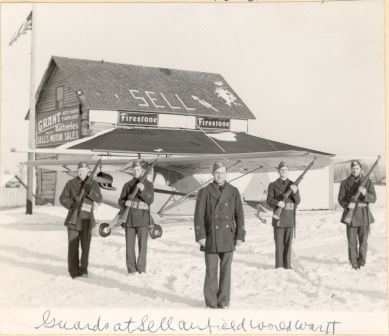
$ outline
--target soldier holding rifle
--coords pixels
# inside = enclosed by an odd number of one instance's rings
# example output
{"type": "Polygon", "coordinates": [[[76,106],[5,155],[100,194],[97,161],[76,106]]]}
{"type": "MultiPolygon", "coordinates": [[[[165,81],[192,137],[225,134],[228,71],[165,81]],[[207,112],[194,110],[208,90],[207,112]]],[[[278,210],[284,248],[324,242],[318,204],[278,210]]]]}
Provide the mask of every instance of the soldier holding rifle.
{"type": "Polygon", "coordinates": [[[69,210],[65,221],[68,231],[68,272],[72,278],[88,275],[88,264],[91,239],[91,229],[95,226],[94,209],[94,203],[103,201],[99,185],[93,179],[96,169],[100,162],[98,161],[91,174],[88,165],[84,162],[78,163],[78,176],[68,181],[65,186],[60,196],[60,203],[69,210]],[[82,249],[81,260],[79,258],[79,248],[80,244],[82,249]]]}
{"type": "Polygon", "coordinates": [[[142,273],[146,272],[147,242],[148,241],[149,227],[152,225],[150,213],[150,206],[154,199],[154,191],[153,184],[146,179],[150,169],[144,171],[139,160],[135,160],[132,164],[133,173],[134,177],[124,185],[118,202],[124,217],[124,221],[126,245],[126,259],[127,269],[129,274],[134,274],[135,272],[142,273]],[[138,242],[138,257],[136,260],[135,247],[136,237],[138,242]]]}
{"type": "Polygon", "coordinates": [[[293,233],[296,219],[296,210],[297,206],[300,202],[300,195],[297,185],[288,179],[288,165],[283,161],[281,161],[278,166],[278,172],[280,177],[269,185],[267,196],[267,204],[274,209],[272,223],[274,232],[275,248],[275,267],[277,268],[282,267],[287,269],[291,269],[291,257],[293,233]],[[288,193],[287,197],[284,196],[288,193]]]}
{"type": "Polygon", "coordinates": [[[368,177],[378,162],[379,157],[366,176],[362,176],[362,167],[360,161],[354,159],[351,163],[351,175],[341,182],[338,197],[339,203],[344,209],[341,222],[347,225],[348,255],[350,263],[353,269],[358,269],[366,264],[366,260],[367,248],[367,244],[370,224],[374,222],[373,216],[369,208],[369,204],[376,202],[376,195],[374,185],[368,177]]]}

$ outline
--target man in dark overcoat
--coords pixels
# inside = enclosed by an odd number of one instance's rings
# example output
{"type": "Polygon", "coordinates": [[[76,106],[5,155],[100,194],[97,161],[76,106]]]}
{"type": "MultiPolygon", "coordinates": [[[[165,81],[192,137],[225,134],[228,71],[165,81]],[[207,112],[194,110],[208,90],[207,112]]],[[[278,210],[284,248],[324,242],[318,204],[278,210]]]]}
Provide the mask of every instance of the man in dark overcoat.
{"type": "Polygon", "coordinates": [[[140,160],[136,160],[132,163],[133,177],[123,187],[118,203],[123,212],[128,207],[128,215],[124,222],[126,245],[126,260],[127,270],[129,274],[140,273],[146,272],[147,247],[149,227],[151,225],[150,206],[154,199],[154,191],[153,184],[146,178],[141,182],[140,180],[144,171],[140,160]],[[136,259],[135,246],[136,239],[138,243],[138,257],[136,259]],[[130,195],[137,189],[135,196],[131,199],[130,195]]]}
{"type": "Polygon", "coordinates": [[[231,266],[234,250],[245,238],[244,216],[241,198],[238,189],[226,182],[226,177],[227,173],[225,164],[222,162],[215,162],[212,169],[214,181],[199,191],[197,198],[194,217],[195,239],[200,245],[201,249],[205,252],[205,258],[206,272],[204,286],[204,294],[206,306],[212,308],[227,308],[230,303],[231,279],[231,266]],[[218,268],[220,268],[220,275],[218,280],[218,268]]]}
{"type": "Polygon", "coordinates": [[[361,162],[357,160],[353,160],[351,163],[351,175],[341,182],[338,197],[339,204],[343,207],[344,211],[341,219],[342,223],[347,225],[346,229],[348,245],[348,253],[349,261],[353,269],[358,269],[365,265],[368,245],[368,237],[370,224],[374,222],[374,219],[368,204],[376,202],[376,194],[373,182],[369,178],[365,186],[360,185],[362,179],[363,179],[361,162]],[[344,218],[347,214],[348,210],[354,208],[354,213],[350,224],[344,223],[344,218]],[[358,191],[359,190],[361,194],[357,202],[353,202],[352,198],[358,191]]]}
{"type": "Polygon", "coordinates": [[[272,222],[274,234],[275,246],[275,267],[289,269],[291,268],[291,263],[292,243],[296,217],[296,209],[300,201],[300,195],[297,187],[288,177],[288,165],[283,161],[281,161],[278,166],[279,178],[273,182],[269,184],[267,194],[267,203],[275,211],[279,206],[282,210],[279,220],[273,217],[272,222]],[[291,187],[292,192],[286,200],[283,200],[283,194],[291,187]]]}
{"type": "Polygon", "coordinates": [[[96,223],[94,216],[94,212],[95,202],[100,203],[102,199],[100,188],[97,182],[93,180],[87,182],[87,178],[90,173],[88,165],[81,161],[78,165],[78,176],[68,181],[65,186],[59,198],[62,205],[69,210],[65,222],[65,226],[67,226],[68,236],[68,272],[72,278],[88,275],[88,268],[89,254],[91,239],[91,232],[96,223]],[[83,187],[86,195],[82,203],[80,192],[83,187]],[[81,260],[79,258],[79,250],[80,244],[82,249],[81,260]],[[74,211],[77,211],[77,217],[73,217],[74,211]],[[80,211],[74,210],[80,208],[80,211]]]}

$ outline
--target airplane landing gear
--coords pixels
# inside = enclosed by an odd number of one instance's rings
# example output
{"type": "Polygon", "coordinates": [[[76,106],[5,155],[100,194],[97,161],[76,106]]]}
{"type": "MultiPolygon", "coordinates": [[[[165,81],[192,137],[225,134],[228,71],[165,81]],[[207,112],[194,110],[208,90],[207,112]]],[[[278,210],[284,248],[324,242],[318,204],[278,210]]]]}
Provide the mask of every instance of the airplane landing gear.
{"type": "Polygon", "coordinates": [[[109,224],[107,223],[101,223],[99,226],[99,232],[100,236],[105,237],[109,236],[111,233],[111,229],[109,224]]]}

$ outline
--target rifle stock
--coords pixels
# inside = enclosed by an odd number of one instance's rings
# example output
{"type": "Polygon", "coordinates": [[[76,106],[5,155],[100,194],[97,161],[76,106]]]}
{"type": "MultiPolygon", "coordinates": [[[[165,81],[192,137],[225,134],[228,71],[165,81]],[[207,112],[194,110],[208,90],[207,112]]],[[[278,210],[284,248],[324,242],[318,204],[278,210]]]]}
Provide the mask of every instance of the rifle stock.
{"type": "MultiPolygon", "coordinates": [[[[316,158],[314,158],[307,166],[304,170],[295,181],[293,184],[297,185],[301,182],[305,175],[308,171],[313,165],[316,160],[316,158]]],[[[284,208],[278,207],[274,210],[273,217],[276,221],[279,221],[280,219],[281,214],[284,208]]],[[[285,202],[288,198],[292,192],[292,191],[289,187],[284,193],[282,199],[283,202],[285,202]]]]}
{"type": "Polygon", "coordinates": [[[96,173],[98,166],[101,165],[101,159],[99,159],[96,163],[91,173],[87,178],[83,184],[80,190],[79,195],[80,201],[72,210],[72,211],[69,222],[72,224],[76,225],[81,209],[84,200],[86,196],[85,188],[93,179],[96,173]]]}
{"type": "MultiPolygon", "coordinates": [[[[369,178],[369,177],[377,165],[381,157],[382,156],[378,155],[376,160],[362,180],[360,184],[360,186],[365,186],[369,178]]],[[[343,222],[348,225],[351,224],[354,214],[355,210],[355,207],[351,209],[349,208],[346,213],[343,219],[343,222]]],[[[357,203],[361,193],[358,188],[358,191],[352,196],[350,204],[351,203],[357,203]]]]}

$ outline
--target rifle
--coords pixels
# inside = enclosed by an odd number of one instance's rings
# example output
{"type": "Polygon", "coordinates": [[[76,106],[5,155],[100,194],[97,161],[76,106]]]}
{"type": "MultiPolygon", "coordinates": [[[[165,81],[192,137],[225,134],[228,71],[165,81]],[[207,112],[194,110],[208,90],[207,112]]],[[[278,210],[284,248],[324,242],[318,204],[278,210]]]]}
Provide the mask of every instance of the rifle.
{"type": "MultiPolygon", "coordinates": [[[[138,184],[144,182],[151,170],[154,166],[158,158],[154,160],[149,164],[141,178],[140,177],[139,181],[134,188],[130,195],[128,196],[127,200],[133,200],[137,194],[139,190],[138,184]]],[[[129,212],[129,207],[125,207],[123,211],[123,209],[119,211],[118,224],[124,224],[127,220],[129,212]]]]}
{"type": "MultiPolygon", "coordinates": [[[[297,186],[301,182],[305,175],[308,171],[313,165],[316,159],[316,156],[307,166],[297,179],[295,181],[293,184],[297,186]]],[[[273,216],[272,216],[277,222],[278,223],[280,219],[281,214],[284,208],[278,207],[274,210],[273,216]]],[[[282,197],[282,201],[285,202],[287,202],[286,201],[292,192],[291,188],[290,187],[283,193],[282,197]]]]}
{"type": "MultiPolygon", "coordinates": [[[[367,173],[363,178],[360,184],[360,186],[365,187],[370,176],[374,169],[377,165],[381,157],[379,154],[376,160],[371,167],[367,173]]],[[[346,224],[351,224],[354,215],[355,209],[355,207],[351,209],[349,207],[342,221],[346,224]]],[[[351,199],[350,203],[354,203],[357,204],[359,198],[361,194],[361,193],[358,188],[357,192],[351,197],[351,199]]]]}
{"type": "Polygon", "coordinates": [[[72,224],[76,225],[76,224],[78,220],[83,202],[86,196],[86,192],[85,189],[86,185],[90,184],[92,181],[96,173],[97,169],[101,164],[101,159],[99,159],[96,163],[92,171],[82,185],[78,196],[80,200],[72,210],[72,211],[69,222],[72,224]]]}

